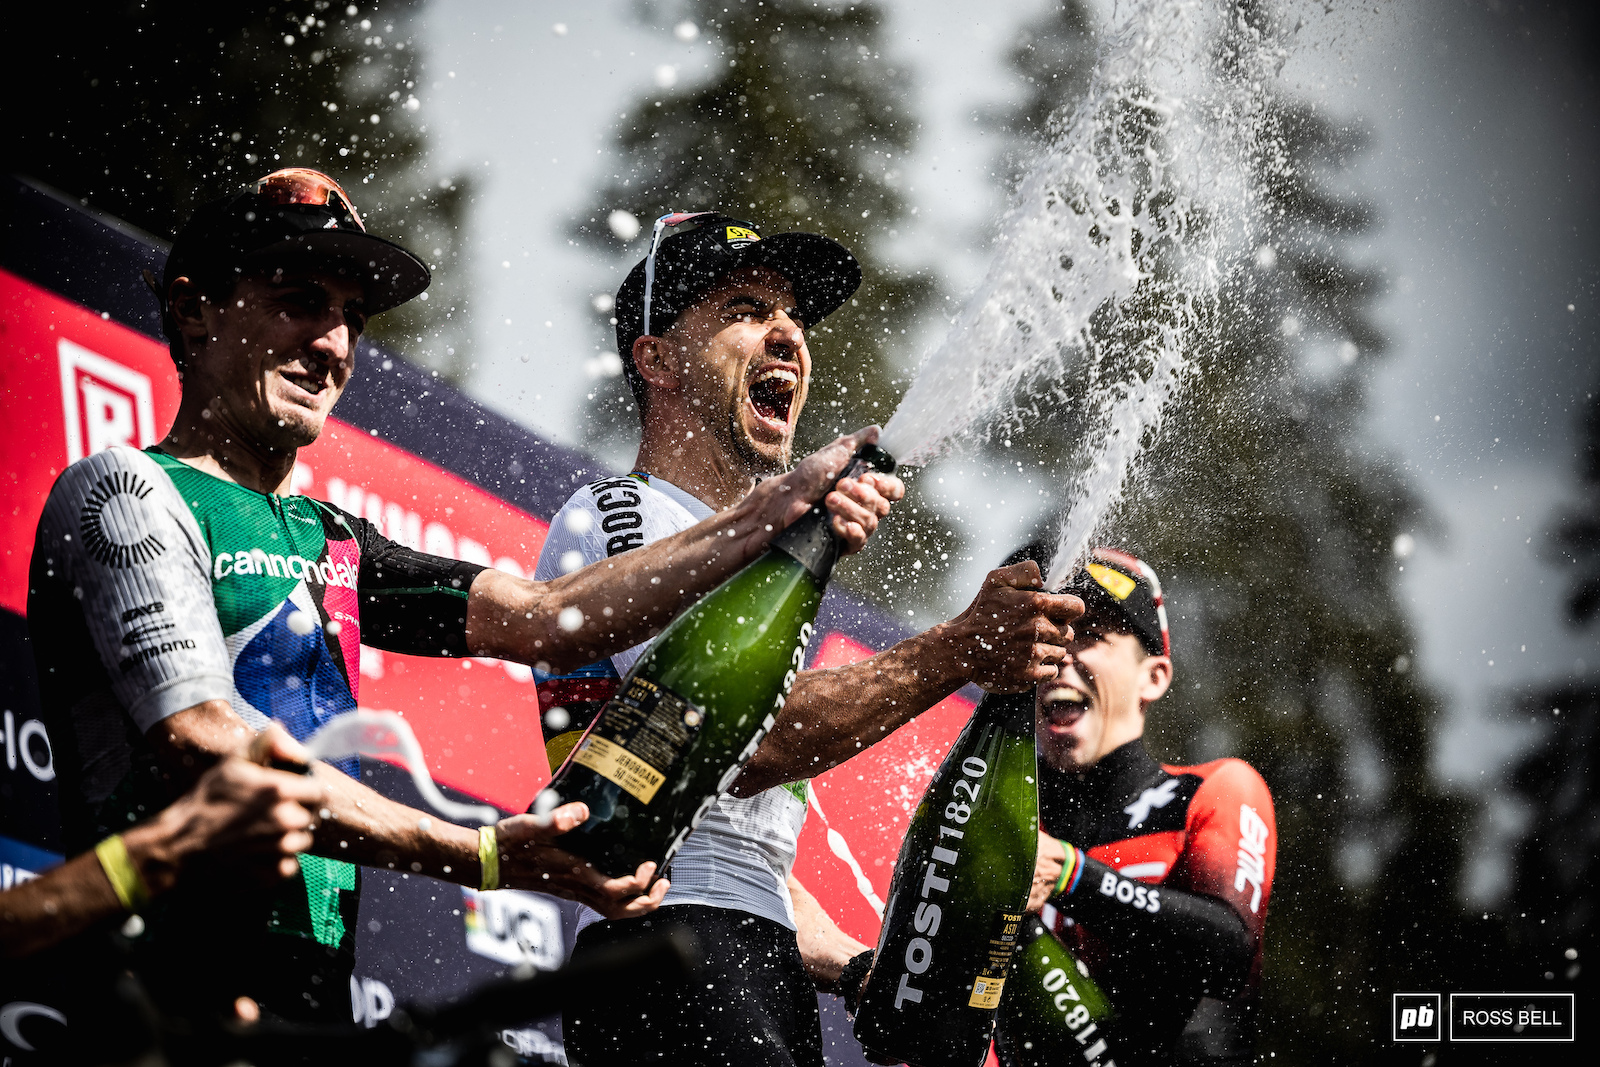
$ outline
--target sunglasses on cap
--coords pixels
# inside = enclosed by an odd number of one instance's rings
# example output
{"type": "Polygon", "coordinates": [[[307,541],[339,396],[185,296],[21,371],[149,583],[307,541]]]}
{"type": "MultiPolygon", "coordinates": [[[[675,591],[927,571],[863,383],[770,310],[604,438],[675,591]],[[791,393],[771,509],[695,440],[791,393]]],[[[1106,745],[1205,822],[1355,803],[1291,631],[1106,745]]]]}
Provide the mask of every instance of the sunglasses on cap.
{"type": "Polygon", "coordinates": [[[645,277],[643,297],[643,314],[642,323],[643,335],[650,336],[652,298],[657,252],[666,229],[678,226],[693,220],[718,214],[717,212],[703,211],[701,212],[677,212],[669,213],[658,218],[654,224],[651,243],[645,262],[645,277]]]}
{"type": "Polygon", "coordinates": [[[269,203],[281,206],[300,205],[337,207],[357,229],[365,233],[365,226],[348,194],[335,181],[320,172],[306,168],[287,168],[269,174],[256,182],[253,191],[269,203]]]}

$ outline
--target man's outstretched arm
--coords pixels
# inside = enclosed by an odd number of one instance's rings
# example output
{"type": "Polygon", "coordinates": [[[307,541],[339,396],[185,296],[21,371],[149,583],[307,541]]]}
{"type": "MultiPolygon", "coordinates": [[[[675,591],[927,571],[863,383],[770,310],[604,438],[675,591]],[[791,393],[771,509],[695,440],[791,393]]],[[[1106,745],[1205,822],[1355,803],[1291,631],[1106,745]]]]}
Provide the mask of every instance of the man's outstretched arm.
{"type": "MultiPolygon", "coordinates": [[[[478,832],[392,800],[326,764],[315,763],[311,772],[323,795],[310,853],[362,865],[419,873],[471,887],[482,885],[478,832]]],[[[533,889],[585,903],[612,919],[644,914],[657,907],[669,884],[663,879],[650,886],[656,865],[647,862],[628,878],[607,878],[590,865],[549,843],[587,818],[587,806],[577,802],[556,809],[547,821],[523,814],[500,820],[497,827],[500,887],[533,889]]],[[[156,723],[145,735],[166,772],[185,785],[228,752],[236,751],[253,733],[226,701],[217,700],[185,709],[156,723]]]]}
{"type": "Polygon", "coordinates": [[[1037,565],[1028,561],[990,572],[973,603],[960,615],[862,662],[842,667],[801,672],[774,727],[733,786],[734,795],[751,796],[772,786],[821,774],[871,746],[969,682],[995,692],[1021,692],[1053,677],[1071,633],[1069,623],[1084,611],[1078,597],[1044,593],[1037,565]]]}
{"type": "MultiPolygon", "coordinates": [[[[740,503],[681,532],[596,563],[548,583],[522,579],[500,571],[484,570],[471,582],[466,615],[467,644],[473,654],[543,665],[558,674],[646,641],[695,600],[765,551],[775,534],[805,514],[822,495],[859,445],[876,438],[876,428],[842,438],[802,461],[791,474],[759,483],[740,503]]],[[[858,551],[905,489],[898,479],[874,471],[842,482],[824,500],[847,552],[858,551]]]]}
{"type": "MultiPolygon", "coordinates": [[[[205,773],[194,788],[152,818],[118,834],[128,870],[133,871],[136,892],[155,897],[171,889],[180,879],[195,877],[198,865],[264,882],[292,876],[296,869],[295,854],[312,845],[312,812],[321,806],[321,785],[305,777],[259,766],[270,758],[301,759],[303,751],[276,724],[259,737],[249,758],[227,758],[205,773]]],[[[0,894],[0,959],[18,959],[59,943],[111,918],[127,915],[123,894],[112,883],[105,864],[93,849],[0,894]]]]}

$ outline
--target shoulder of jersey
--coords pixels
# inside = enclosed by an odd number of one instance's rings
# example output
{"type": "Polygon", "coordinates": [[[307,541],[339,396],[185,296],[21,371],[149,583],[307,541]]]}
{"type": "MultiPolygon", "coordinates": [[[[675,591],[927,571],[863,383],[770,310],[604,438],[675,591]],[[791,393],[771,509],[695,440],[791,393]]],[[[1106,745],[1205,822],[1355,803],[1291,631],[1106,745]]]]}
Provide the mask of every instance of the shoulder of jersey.
{"type": "Polygon", "coordinates": [[[1209,792],[1219,789],[1238,792],[1253,792],[1258,790],[1270,798],[1270,792],[1264,780],[1252,765],[1245,761],[1234,757],[1225,757],[1197,765],[1191,766],[1161,765],[1167,773],[1175,775],[1194,775],[1202,780],[1202,788],[1209,792]]]}
{"type": "Polygon", "coordinates": [[[640,491],[649,488],[648,483],[628,475],[613,475],[594,480],[586,484],[569,499],[575,499],[582,496],[585,491],[592,495],[598,495],[609,490],[622,489],[631,489],[635,491],[640,491]]]}
{"type": "Polygon", "coordinates": [[[74,482],[87,478],[92,478],[118,471],[133,471],[140,474],[164,472],[158,463],[139,449],[123,445],[112,445],[100,451],[75,461],[62,471],[57,480],[57,484],[74,482]]]}
{"type": "Polygon", "coordinates": [[[71,464],[56,477],[45,512],[59,514],[62,507],[75,509],[81,504],[90,510],[102,505],[113,496],[127,496],[137,506],[153,505],[161,494],[173,494],[176,489],[167,473],[159,464],[139,450],[125,446],[111,446],[71,464]]]}

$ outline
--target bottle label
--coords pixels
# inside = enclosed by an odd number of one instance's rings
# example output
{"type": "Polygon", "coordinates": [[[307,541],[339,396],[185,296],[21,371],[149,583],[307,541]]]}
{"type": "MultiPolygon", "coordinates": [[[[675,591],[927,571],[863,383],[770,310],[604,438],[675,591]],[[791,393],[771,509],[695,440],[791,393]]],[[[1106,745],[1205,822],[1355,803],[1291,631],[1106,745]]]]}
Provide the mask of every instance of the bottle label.
{"type": "Polygon", "coordinates": [[[968,1002],[969,1007],[990,1010],[998,1008],[1004,984],[1018,941],[1019,932],[1024,913],[1002,911],[997,913],[994,933],[989,940],[987,958],[984,968],[974,980],[971,995],[968,1002]]]}
{"type": "Polygon", "coordinates": [[[645,678],[636,676],[616,695],[571,758],[648,805],[662,785],[673,765],[685,754],[700,731],[705,715],[689,702],[645,678]]]}

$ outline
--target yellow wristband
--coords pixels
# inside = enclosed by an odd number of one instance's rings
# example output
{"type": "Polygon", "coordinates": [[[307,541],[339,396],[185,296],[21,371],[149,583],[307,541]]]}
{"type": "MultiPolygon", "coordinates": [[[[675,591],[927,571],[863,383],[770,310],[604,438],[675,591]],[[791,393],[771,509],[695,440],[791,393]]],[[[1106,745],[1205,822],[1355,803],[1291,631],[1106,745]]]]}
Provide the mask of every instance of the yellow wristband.
{"type": "Polygon", "coordinates": [[[112,835],[95,846],[95,854],[119,901],[125,909],[136,913],[149,903],[150,892],[147,884],[130,857],[121,835],[112,835]]]}
{"type": "Polygon", "coordinates": [[[481,877],[480,890],[494,890],[500,887],[499,853],[495,826],[485,825],[479,828],[479,856],[481,868],[481,877]]]}

